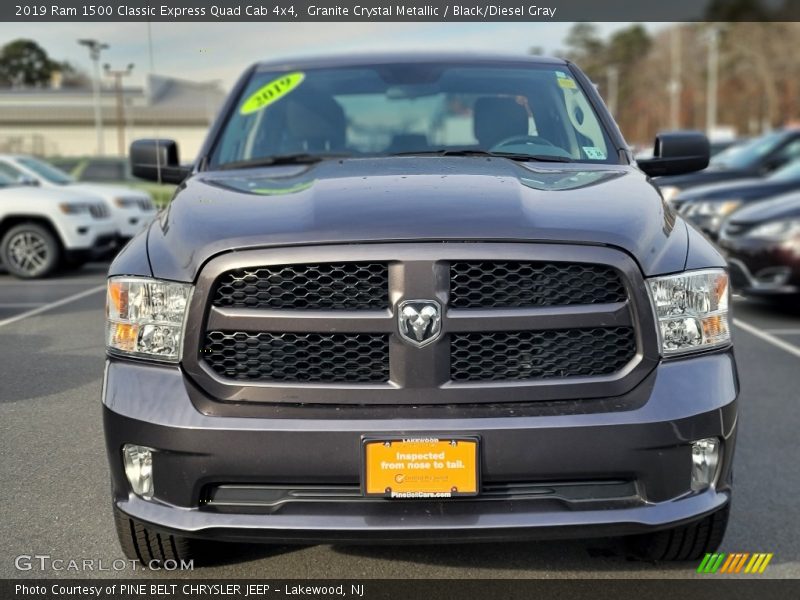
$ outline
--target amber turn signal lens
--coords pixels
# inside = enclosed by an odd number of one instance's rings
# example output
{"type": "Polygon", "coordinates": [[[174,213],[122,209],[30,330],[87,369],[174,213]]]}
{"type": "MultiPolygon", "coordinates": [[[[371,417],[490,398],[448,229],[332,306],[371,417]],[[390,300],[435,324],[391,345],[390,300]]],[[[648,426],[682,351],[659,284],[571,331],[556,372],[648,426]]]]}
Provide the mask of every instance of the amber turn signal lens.
{"type": "Polygon", "coordinates": [[[122,282],[112,281],[109,282],[107,290],[107,297],[106,314],[107,318],[112,313],[119,316],[126,314],[128,310],[123,305],[123,300],[127,297],[124,293],[122,282]]]}
{"type": "Polygon", "coordinates": [[[120,350],[131,352],[135,350],[138,336],[139,326],[125,323],[115,323],[110,344],[120,350]]]}
{"type": "Polygon", "coordinates": [[[727,332],[727,326],[722,315],[716,315],[707,317],[702,320],[703,330],[704,337],[708,339],[711,338],[717,338],[727,332]]]}

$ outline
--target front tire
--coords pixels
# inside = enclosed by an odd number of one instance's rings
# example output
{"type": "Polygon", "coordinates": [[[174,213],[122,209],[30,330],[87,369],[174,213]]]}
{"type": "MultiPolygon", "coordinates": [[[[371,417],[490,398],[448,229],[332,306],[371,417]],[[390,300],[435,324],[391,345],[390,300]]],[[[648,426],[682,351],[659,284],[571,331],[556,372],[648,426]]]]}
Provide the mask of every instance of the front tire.
{"type": "Polygon", "coordinates": [[[193,540],[182,537],[159,532],[152,529],[141,522],[128,516],[115,506],[113,510],[116,530],[122,550],[128,559],[137,561],[144,565],[155,563],[162,565],[167,561],[174,561],[178,566],[183,561],[193,560],[197,554],[193,540]]]}
{"type": "Polygon", "coordinates": [[[730,512],[730,503],[724,507],[696,522],[666,530],[653,533],[634,536],[628,539],[629,548],[636,557],[649,561],[694,561],[699,560],[707,553],[714,553],[720,545],[725,534],[730,512]]]}
{"type": "Polygon", "coordinates": [[[24,279],[35,279],[47,277],[55,270],[60,263],[62,252],[59,242],[53,234],[45,227],[35,223],[23,223],[13,227],[7,231],[0,242],[0,256],[5,267],[14,276],[24,279]]]}

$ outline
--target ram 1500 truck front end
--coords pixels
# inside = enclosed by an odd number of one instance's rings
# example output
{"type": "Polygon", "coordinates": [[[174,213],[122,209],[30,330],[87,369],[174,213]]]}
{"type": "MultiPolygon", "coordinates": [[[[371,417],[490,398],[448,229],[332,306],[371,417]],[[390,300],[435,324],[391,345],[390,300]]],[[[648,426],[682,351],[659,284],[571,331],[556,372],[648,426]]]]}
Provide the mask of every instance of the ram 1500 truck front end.
{"type": "MultiPolygon", "coordinates": [[[[161,152],[158,167],[182,183],[173,202],[113,263],[109,276],[104,416],[118,534],[128,556],[146,561],[190,557],[194,538],[275,542],[425,542],[505,540],[550,537],[628,536],[639,554],[655,559],[692,559],[716,548],[724,533],[731,497],[731,468],[736,435],[738,382],[729,329],[729,291],[725,262],[713,246],[669,208],[631,156],[593,88],[575,66],[560,60],[389,56],[256,65],[240,82],[192,172],[179,168],[173,144],[151,141],[133,147],[140,174],[153,168],[147,158],[161,152]],[[408,129],[423,103],[431,121],[412,134],[408,129]]],[[[653,174],[700,167],[708,160],[708,141],[690,133],[660,137],[661,155],[639,166],[653,174]]]]}

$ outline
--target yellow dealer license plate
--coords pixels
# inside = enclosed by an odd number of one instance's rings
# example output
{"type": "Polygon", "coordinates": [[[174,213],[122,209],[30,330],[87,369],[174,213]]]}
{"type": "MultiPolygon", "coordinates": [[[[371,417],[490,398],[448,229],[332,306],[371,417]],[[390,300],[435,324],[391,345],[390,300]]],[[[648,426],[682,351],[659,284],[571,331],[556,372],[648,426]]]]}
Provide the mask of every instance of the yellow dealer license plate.
{"type": "Polygon", "coordinates": [[[418,438],[367,438],[363,440],[364,452],[363,488],[365,495],[402,499],[430,499],[477,495],[479,488],[478,438],[453,438],[422,437],[418,438]]]}

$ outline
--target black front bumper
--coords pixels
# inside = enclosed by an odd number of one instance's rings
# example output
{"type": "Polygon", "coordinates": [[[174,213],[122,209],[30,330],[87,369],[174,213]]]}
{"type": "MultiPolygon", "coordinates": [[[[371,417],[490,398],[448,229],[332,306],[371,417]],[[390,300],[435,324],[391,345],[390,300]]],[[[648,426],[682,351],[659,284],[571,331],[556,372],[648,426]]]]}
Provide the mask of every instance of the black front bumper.
{"type": "Polygon", "coordinates": [[[78,263],[107,259],[113,257],[120,246],[118,244],[118,238],[116,234],[107,234],[97,236],[90,248],[68,250],[65,254],[68,261],[78,263]]]}
{"type": "Polygon", "coordinates": [[[731,351],[662,363],[631,393],[581,407],[581,401],[488,407],[477,406],[442,407],[438,417],[419,417],[412,408],[396,407],[388,419],[385,408],[371,416],[369,409],[338,409],[335,419],[274,408],[271,416],[213,416],[198,410],[191,384],[178,368],[109,360],[104,389],[104,418],[115,505],[125,513],[156,528],[191,536],[216,539],[313,542],[340,541],[438,542],[622,535],[660,529],[695,520],[724,506],[730,499],[729,477],[735,442],[738,383],[731,351]],[[483,492],[479,497],[437,501],[364,499],[354,492],[360,483],[361,439],[364,434],[480,435],[483,492]],[[128,442],[156,448],[154,463],[155,499],[147,501],[132,494],[122,469],[121,446],[128,442]],[[716,484],[703,492],[690,492],[690,442],[711,437],[722,440],[722,460],[716,484]],[[264,502],[274,489],[283,490],[284,501],[264,502]],[[291,492],[316,489],[311,496],[291,492]]]}

